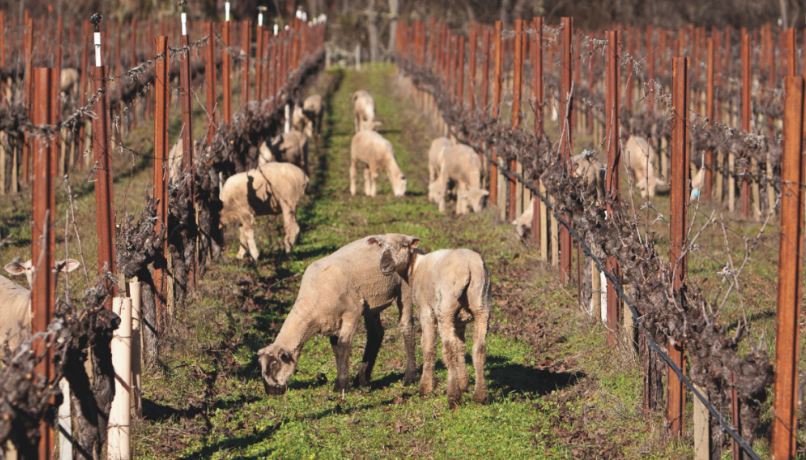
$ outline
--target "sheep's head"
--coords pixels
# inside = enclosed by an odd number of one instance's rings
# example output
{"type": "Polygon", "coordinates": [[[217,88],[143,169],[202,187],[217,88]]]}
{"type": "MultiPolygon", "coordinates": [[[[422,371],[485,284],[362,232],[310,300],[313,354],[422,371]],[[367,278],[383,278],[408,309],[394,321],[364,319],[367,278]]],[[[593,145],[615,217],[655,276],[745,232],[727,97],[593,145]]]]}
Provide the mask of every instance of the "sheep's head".
{"type": "Polygon", "coordinates": [[[444,199],[445,193],[445,186],[438,181],[435,181],[428,186],[428,192],[429,200],[433,202],[438,203],[444,199]]]}
{"type": "Polygon", "coordinates": [[[392,187],[394,196],[399,197],[405,196],[407,188],[407,179],[405,175],[401,172],[396,175],[396,176],[392,181],[392,187]]]}
{"type": "Polygon", "coordinates": [[[462,191],[457,194],[457,201],[464,204],[462,208],[463,213],[467,211],[478,212],[483,211],[485,198],[489,195],[488,191],[478,188],[474,188],[468,190],[462,191]]]}
{"type": "Polygon", "coordinates": [[[258,351],[258,358],[261,368],[261,373],[264,383],[264,388],[267,394],[272,395],[278,395],[286,393],[288,381],[295,370],[297,358],[293,352],[285,349],[276,344],[272,344],[258,351]]]}
{"type": "Polygon", "coordinates": [[[382,251],[380,261],[380,270],[385,275],[389,275],[396,273],[403,275],[407,270],[413,254],[419,243],[420,239],[416,237],[399,234],[387,234],[369,237],[366,242],[371,245],[376,245],[380,247],[382,251]]]}

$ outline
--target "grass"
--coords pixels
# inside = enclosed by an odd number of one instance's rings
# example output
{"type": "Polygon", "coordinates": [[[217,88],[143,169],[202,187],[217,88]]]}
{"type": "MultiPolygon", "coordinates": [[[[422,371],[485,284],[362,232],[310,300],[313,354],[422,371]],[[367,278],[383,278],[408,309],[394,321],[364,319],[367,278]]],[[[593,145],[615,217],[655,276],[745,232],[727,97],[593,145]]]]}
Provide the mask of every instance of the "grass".
{"type": "MultiPolygon", "coordinates": [[[[280,254],[278,218],[261,219],[258,245],[270,254],[254,264],[235,260],[235,229],[229,229],[224,257],[213,267],[185,307],[180,307],[162,348],[159,364],[144,374],[145,404],[143,416],[134,421],[135,455],[147,458],[336,458],[348,457],[503,458],[664,458],[689,455],[687,446],[666,440],[659,415],[640,412],[640,369],[629,353],[615,353],[605,345],[605,331],[576,307],[575,293],[557,284],[555,274],[546,270],[514,235],[509,225],[497,225],[493,211],[458,218],[441,214],[426,199],[427,174],[424,159],[434,132],[397,86],[394,66],[372,65],[364,73],[332,71],[322,78],[342,80],[330,102],[322,140],[311,156],[317,157],[307,200],[297,214],[302,228],[300,241],[289,258],[280,254]],[[479,251],[492,269],[495,310],[488,338],[487,376],[491,392],[491,403],[482,406],[466,400],[457,410],[449,411],[444,393],[445,369],[439,365],[437,392],[422,398],[413,386],[403,386],[404,355],[395,312],[390,309],[382,317],[387,330],[370,389],[355,389],[340,395],[332,391],[336,365],[327,339],[318,336],[306,344],[288,393],[280,397],[264,396],[255,354],[257,349],[271,342],[296,295],[301,273],[314,260],[359,237],[384,231],[418,235],[426,248],[468,247],[479,251]],[[409,194],[394,199],[387,180],[382,177],[377,198],[348,195],[349,144],[352,134],[350,94],[361,87],[374,94],[383,134],[392,142],[400,166],[409,178],[409,194]]],[[[353,363],[360,357],[365,339],[362,328],[354,340],[353,363]]]]}

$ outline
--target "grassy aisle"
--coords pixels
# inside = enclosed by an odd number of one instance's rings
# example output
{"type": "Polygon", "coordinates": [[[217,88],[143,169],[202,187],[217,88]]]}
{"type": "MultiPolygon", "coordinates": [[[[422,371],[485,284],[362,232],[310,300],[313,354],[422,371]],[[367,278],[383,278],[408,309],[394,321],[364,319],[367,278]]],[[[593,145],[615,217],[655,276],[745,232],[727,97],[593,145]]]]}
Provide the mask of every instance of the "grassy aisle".
{"type": "MultiPolygon", "coordinates": [[[[144,418],[135,421],[135,448],[137,457],[172,458],[426,457],[523,458],[667,457],[686,454],[684,449],[665,440],[660,419],[640,413],[641,378],[635,360],[605,347],[603,330],[576,308],[575,293],[556,284],[556,274],[544,271],[507,225],[495,225],[492,212],[458,218],[442,215],[426,199],[427,173],[426,150],[433,134],[420,113],[398,93],[393,66],[371,66],[363,73],[329,74],[325,78],[344,78],[330,102],[321,154],[304,207],[299,212],[302,238],[291,257],[265,256],[257,265],[235,260],[234,230],[230,229],[226,254],[207,276],[187,307],[179,311],[158,366],[145,374],[144,418]],[[492,403],[480,406],[467,399],[458,410],[449,411],[444,393],[445,369],[439,365],[437,393],[420,398],[416,386],[403,386],[404,354],[394,309],[388,309],[383,318],[387,330],[370,389],[351,390],[342,396],[331,391],[336,367],[328,340],[319,336],[306,345],[287,395],[270,398],[263,393],[255,351],[271,341],[296,295],[301,273],[312,261],[363,235],[397,231],[421,237],[425,249],[465,246],[481,252],[492,270],[495,310],[488,341],[488,375],[492,403]],[[378,198],[348,195],[349,144],[352,134],[351,92],[362,87],[374,94],[382,132],[394,145],[399,164],[410,180],[406,198],[392,198],[388,181],[383,177],[378,198]]],[[[258,245],[278,251],[279,219],[264,219],[258,245]]],[[[354,342],[352,363],[360,359],[365,338],[362,327],[354,342]]]]}

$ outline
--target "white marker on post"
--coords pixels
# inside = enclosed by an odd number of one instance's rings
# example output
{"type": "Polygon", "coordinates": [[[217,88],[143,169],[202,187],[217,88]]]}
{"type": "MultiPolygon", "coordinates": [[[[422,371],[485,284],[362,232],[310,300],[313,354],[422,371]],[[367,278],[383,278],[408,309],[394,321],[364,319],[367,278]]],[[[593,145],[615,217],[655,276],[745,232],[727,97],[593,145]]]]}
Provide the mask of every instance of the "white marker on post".
{"type": "Polygon", "coordinates": [[[229,22],[230,20],[230,2],[225,2],[225,21],[229,22]]]}
{"type": "Polygon", "coordinates": [[[263,27],[263,13],[259,13],[258,16],[258,27],[263,27]]]}
{"type": "Polygon", "coordinates": [[[187,16],[185,12],[182,12],[180,17],[181,17],[182,36],[187,36],[187,16]]]}
{"type": "Polygon", "coordinates": [[[273,26],[273,32],[274,36],[278,35],[279,31],[279,27],[278,24],[275,23],[273,26]]]}
{"type": "Polygon", "coordinates": [[[95,63],[96,67],[102,67],[101,39],[101,32],[94,32],[94,37],[95,59],[95,63]]]}

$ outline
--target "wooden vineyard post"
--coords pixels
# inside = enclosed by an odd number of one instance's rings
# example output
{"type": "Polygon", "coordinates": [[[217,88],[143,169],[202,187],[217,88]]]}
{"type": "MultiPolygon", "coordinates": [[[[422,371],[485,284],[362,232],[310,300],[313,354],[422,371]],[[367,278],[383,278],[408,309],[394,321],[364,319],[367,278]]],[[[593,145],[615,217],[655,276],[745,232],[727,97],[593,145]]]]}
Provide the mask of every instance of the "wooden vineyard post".
{"type": "Polygon", "coordinates": [[[802,240],[804,200],[802,186],[804,176],[802,155],[804,106],[804,82],[802,76],[786,76],[785,83],[784,141],[781,171],[781,224],[779,253],[776,350],[772,438],[772,459],[782,460],[795,458],[797,421],[799,340],[798,331],[801,289],[800,264],[803,248],[802,240]]]}
{"type": "MultiPolygon", "coordinates": [[[[512,129],[519,129],[521,121],[521,93],[523,66],[523,19],[515,19],[514,56],[514,72],[512,112],[512,129]]],[[[517,198],[516,200],[518,182],[513,177],[509,179],[508,202],[508,211],[507,216],[509,222],[517,218],[517,198]]],[[[510,158],[508,168],[513,173],[518,171],[518,162],[516,158],[510,158]]]]}
{"type": "Polygon", "coordinates": [[[241,66],[242,77],[241,92],[241,107],[243,111],[247,108],[249,99],[249,81],[250,59],[251,37],[251,21],[247,20],[242,22],[242,44],[243,58],[241,66]]]}
{"type": "Polygon", "coordinates": [[[254,90],[256,99],[260,102],[264,97],[262,84],[264,63],[265,62],[264,49],[264,33],[263,20],[264,16],[262,11],[258,13],[257,25],[255,34],[256,42],[255,67],[255,86],[254,90]]]}
{"type": "MultiPolygon", "coordinates": [[[[59,176],[63,176],[68,169],[67,158],[67,149],[62,147],[62,141],[66,139],[66,136],[61,136],[57,129],[51,143],[52,154],[53,161],[56,162],[56,171],[59,176]]],[[[54,54],[52,77],[54,82],[61,82],[61,73],[63,49],[62,45],[63,27],[63,20],[61,15],[57,18],[56,35],[56,44],[54,54]]],[[[52,119],[51,124],[58,125],[61,118],[60,89],[60,85],[54,84],[50,87],[52,92],[51,99],[51,109],[52,119]]]]}
{"type": "MultiPolygon", "coordinates": [[[[34,269],[31,288],[32,332],[45,332],[54,315],[55,303],[55,275],[54,271],[55,235],[54,231],[55,195],[53,180],[56,166],[53,158],[50,138],[35,136],[31,139],[31,150],[33,157],[33,194],[32,262],[34,269]]],[[[45,126],[52,122],[51,86],[55,84],[51,68],[37,67],[28,76],[32,83],[31,92],[32,123],[37,126],[45,126]]],[[[50,382],[54,376],[53,359],[53,352],[44,339],[38,339],[33,344],[34,355],[44,357],[36,366],[36,372],[50,382]]],[[[53,433],[48,423],[43,419],[40,425],[37,458],[44,459],[51,458],[54,447],[53,433]]],[[[30,452],[21,452],[23,458],[31,456],[30,452]]]]}
{"type": "MultiPolygon", "coordinates": [[[[491,108],[491,115],[494,119],[498,118],[502,94],[502,78],[503,58],[502,21],[496,21],[494,34],[495,46],[494,92],[494,97],[493,104],[491,108]]],[[[494,148],[492,151],[491,160],[489,171],[489,203],[498,204],[498,174],[497,153],[494,148]]]]}
{"type": "MultiPolygon", "coordinates": [[[[24,20],[24,42],[23,46],[24,66],[24,80],[23,84],[24,90],[24,102],[29,113],[32,113],[32,79],[33,57],[33,44],[34,24],[33,19],[28,16],[26,11],[26,16],[24,20]]],[[[31,157],[30,159],[31,141],[26,135],[23,143],[22,160],[22,173],[20,183],[25,184],[29,183],[31,157]]]]}
{"type": "MultiPolygon", "coordinates": [[[[474,111],[476,107],[476,86],[477,58],[478,25],[478,24],[474,23],[472,24],[469,39],[469,69],[468,90],[469,94],[468,99],[468,107],[470,112],[474,111]]],[[[419,65],[423,65],[421,61],[419,65]]],[[[422,22],[419,23],[422,27],[422,22]]]]}
{"type": "Polygon", "coordinates": [[[213,20],[206,23],[207,29],[208,40],[205,52],[205,83],[206,107],[208,123],[207,138],[208,143],[212,142],[216,129],[216,77],[215,54],[215,24],[213,20]]]}
{"type": "MultiPolygon", "coordinates": [[[[223,102],[223,122],[229,125],[232,121],[231,96],[231,56],[230,52],[231,48],[231,24],[227,12],[227,17],[222,25],[223,28],[222,33],[223,48],[222,57],[222,80],[223,102]]],[[[230,2],[227,2],[227,11],[229,10],[228,6],[230,2]]]]}
{"type": "MultiPolygon", "coordinates": [[[[673,92],[672,96],[673,120],[670,181],[671,179],[670,237],[671,241],[670,256],[671,269],[673,276],[673,288],[676,301],[683,302],[681,294],[686,274],[686,258],[684,252],[686,233],[686,217],[688,196],[686,192],[689,172],[687,148],[688,98],[687,89],[688,57],[675,57],[673,61],[673,92]]],[[[667,368],[667,421],[673,436],[682,436],[685,397],[682,382],[671,368],[667,368]]],[[[685,369],[684,352],[680,344],[669,342],[668,347],[668,354],[679,369],[685,369]]]]}
{"type": "MultiPolygon", "coordinates": [[[[544,98],[543,75],[543,17],[534,17],[533,22],[533,27],[535,31],[535,37],[533,45],[533,85],[532,92],[534,99],[535,109],[534,130],[537,136],[542,137],[544,132],[544,98]]],[[[533,203],[532,238],[535,243],[539,243],[539,258],[544,261],[548,259],[548,230],[546,226],[548,215],[545,203],[540,199],[535,199],[533,203]]],[[[542,181],[538,180],[538,189],[545,198],[546,192],[542,181]]]]}
{"type": "MultiPolygon", "coordinates": [[[[194,169],[192,126],[192,110],[190,76],[190,57],[187,14],[183,11],[180,16],[182,29],[180,44],[183,49],[180,53],[180,84],[182,92],[180,100],[183,124],[182,133],[183,148],[182,169],[185,173],[193,175],[194,169]]],[[[193,260],[189,261],[188,280],[188,285],[191,289],[196,287],[197,265],[197,257],[194,250],[193,260]]],[[[190,215],[195,216],[195,191],[191,181],[191,206],[193,210],[190,215]]],[[[226,84],[224,92],[226,100],[226,84]]],[[[224,52],[225,60],[228,54],[224,52]]],[[[228,46],[227,41],[224,46],[228,46]]]]}
{"type": "MultiPolygon", "coordinates": [[[[79,81],[79,105],[83,107],[87,102],[89,59],[89,48],[90,26],[89,22],[85,21],[82,24],[81,47],[81,65],[79,81]]],[[[87,122],[81,121],[78,126],[77,135],[76,153],[79,169],[81,169],[86,165],[85,144],[86,130],[87,122]]]]}
{"type": "MultiPolygon", "coordinates": [[[[96,227],[98,239],[98,269],[100,274],[114,273],[114,230],[112,198],[112,181],[111,177],[107,118],[107,99],[103,97],[98,97],[95,103],[95,113],[100,115],[94,118],[92,130],[92,145],[95,175],[96,227]]],[[[106,82],[105,68],[102,61],[102,47],[99,17],[95,16],[94,48],[95,52],[95,59],[94,78],[96,85],[96,89],[105,92],[106,82]]],[[[111,308],[111,296],[106,304],[107,308],[111,308]]]]}
{"type": "MultiPolygon", "coordinates": [[[[154,151],[155,155],[154,170],[154,197],[158,200],[156,216],[155,231],[158,235],[167,230],[168,214],[168,176],[166,178],[168,145],[168,113],[167,94],[169,83],[169,70],[168,36],[158,36],[156,40],[156,53],[157,57],[155,67],[155,99],[154,122],[154,151]]],[[[155,300],[157,327],[158,332],[163,330],[162,323],[166,313],[166,281],[167,267],[159,267],[155,266],[153,276],[155,291],[155,300]]],[[[166,237],[163,244],[163,254],[167,259],[168,251],[166,237]]],[[[145,328],[146,334],[149,334],[149,328],[145,328]]]]}
{"type": "MultiPolygon", "coordinates": [[[[562,118],[560,140],[560,151],[564,165],[570,173],[570,158],[573,147],[572,145],[573,139],[571,116],[573,112],[572,89],[572,52],[573,18],[563,16],[561,29],[562,39],[561,69],[560,88],[560,111],[562,118]]],[[[560,283],[567,284],[570,280],[572,253],[571,236],[568,228],[562,225],[559,236],[560,268],[560,283]]],[[[566,222],[571,223],[570,216],[566,216],[566,222]]]]}
{"type": "MultiPolygon", "coordinates": [[[[614,209],[613,202],[618,199],[619,191],[620,150],[619,139],[619,84],[620,80],[618,64],[619,60],[620,32],[616,30],[609,30],[607,34],[606,69],[606,84],[605,145],[607,149],[607,165],[605,181],[605,187],[607,195],[607,218],[613,218],[614,209]]],[[[620,304],[613,281],[607,280],[607,310],[608,344],[614,347],[618,342],[617,333],[619,326],[619,308],[620,304]]],[[[615,277],[620,277],[618,262],[614,256],[609,256],[606,262],[608,271],[615,277]]],[[[633,340],[631,336],[628,339],[631,344],[633,340]]],[[[625,89],[629,92],[629,86],[625,89]]]]}
{"type": "MultiPolygon", "coordinates": [[[[742,46],[741,50],[742,68],[742,111],[741,118],[742,130],[746,133],[750,133],[751,116],[751,74],[750,51],[750,38],[746,29],[742,29],[742,46]]],[[[741,181],[741,192],[742,216],[746,219],[750,217],[751,204],[750,193],[750,181],[748,175],[751,171],[745,167],[741,181]]]]}
{"type": "MultiPolygon", "coordinates": [[[[708,37],[707,42],[706,83],[706,117],[711,125],[715,120],[714,80],[715,74],[715,46],[713,37],[708,37]]],[[[705,200],[712,200],[713,190],[714,170],[715,166],[714,161],[714,150],[710,147],[705,153],[705,163],[703,166],[705,170],[703,193],[705,200]]]]}

